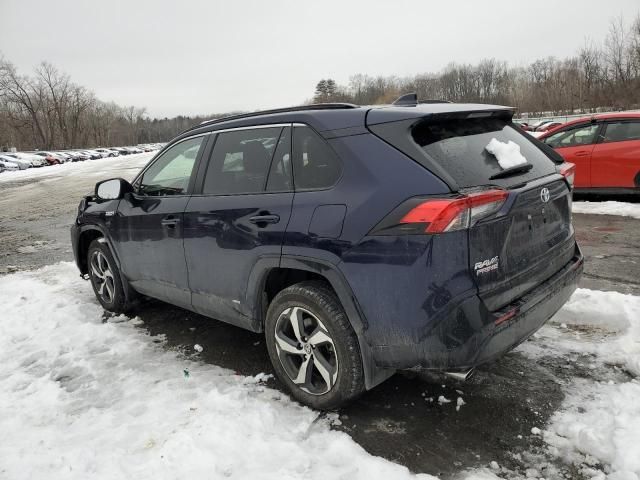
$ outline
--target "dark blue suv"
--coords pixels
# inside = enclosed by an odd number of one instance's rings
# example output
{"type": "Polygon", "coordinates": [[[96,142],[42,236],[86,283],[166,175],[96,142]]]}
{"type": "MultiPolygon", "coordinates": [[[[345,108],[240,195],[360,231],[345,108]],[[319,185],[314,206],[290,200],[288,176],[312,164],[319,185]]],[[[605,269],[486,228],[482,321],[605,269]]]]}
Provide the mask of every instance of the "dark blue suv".
{"type": "Polygon", "coordinates": [[[106,310],[123,313],[139,295],[152,297],[255,332],[264,332],[275,373],[299,401],[316,408],[335,408],[381,382],[400,369],[429,369],[465,377],[475,366],[494,359],[520,344],[538,329],[569,299],[582,273],[583,259],[575,240],[571,219],[572,166],[512,123],[513,109],[498,106],[444,103],[423,104],[403,98],[398,104],[366,107],[344,104],[311,105],[224,118],[197,125],[167,144],[130,183],[118,178],[97,183],[95,193],[82,199],[72,234],[75,259],[83,276],[90,279],[97,298],[106,310]],[[493,140],[518,146],[527,163],[504,168],[485,148],[493,140]]]}

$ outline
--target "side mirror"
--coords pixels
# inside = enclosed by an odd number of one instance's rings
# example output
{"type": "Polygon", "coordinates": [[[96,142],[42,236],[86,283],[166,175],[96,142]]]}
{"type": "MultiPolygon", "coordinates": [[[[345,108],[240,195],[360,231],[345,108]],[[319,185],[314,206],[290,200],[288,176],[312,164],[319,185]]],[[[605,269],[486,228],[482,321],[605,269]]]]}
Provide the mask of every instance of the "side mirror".
{"type": "Polygon", "coordinates": [[[120,199],[127,193],[133,191],[133,188],[129,182],[121,178],[116,178],[114,179],[105,180],[96,184],[95,189],[95,197],[99,200],[115,200],[120,199]]]}

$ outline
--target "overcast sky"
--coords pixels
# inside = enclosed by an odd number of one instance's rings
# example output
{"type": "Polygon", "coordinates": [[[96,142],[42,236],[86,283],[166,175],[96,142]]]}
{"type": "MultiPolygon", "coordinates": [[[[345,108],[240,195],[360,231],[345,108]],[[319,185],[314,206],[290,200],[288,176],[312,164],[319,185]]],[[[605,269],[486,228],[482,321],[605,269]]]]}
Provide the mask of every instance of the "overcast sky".
{"type": "Polygon", "coordinates": [[[561,58],[576,53],[587,37],[599,42],[605,37],[610,19],[623,14],[629,23],[640,10],[639,0],[575,0],[547,1],[503,0],[461,1],[291,0],[178,1],[158,0],[0,0],[0,52],[25,74],[46,59],[70,75],[74,81],[93,90],[101,100],[146,107],[151,117],[258,109],[297,104],[311,97],[318,79],[329,77],[344,85],[354,73],[403,76],[442,69],[448,62],[473,63],[489,56],[520,65],[551,55],[561,58]]]}

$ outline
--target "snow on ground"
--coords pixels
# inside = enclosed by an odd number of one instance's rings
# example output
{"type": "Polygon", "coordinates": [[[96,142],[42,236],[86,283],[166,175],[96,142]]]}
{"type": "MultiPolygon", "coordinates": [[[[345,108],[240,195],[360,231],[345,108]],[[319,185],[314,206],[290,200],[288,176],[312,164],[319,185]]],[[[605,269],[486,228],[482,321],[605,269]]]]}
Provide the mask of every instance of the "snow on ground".
{"type": "MultiPolygon", "coordinates": [[[[293,402],[285,395],[262,384],[259,377],[247,378],[215,366],[203,364],[165,348],[161,337],[151,337],[139,326],[140,320],[115,317],[106,322],[88,283],[80,279],[73,263],[63,263],[32,272],[23,272],[0,277],[0,305],[4,306],[0,326],[0,425],[0,477],[11,479],[34,478],[94,479],[143,478],[250,478],[254,479],[377,478],[415,478],[406,468],[368,454],[345,433],[334,431],[314,411],[293,402]]],[[[418,478],[434,478],[423,474],[418,478]]]]}
{"type": "MultiPolygon", "coordinates": [[[[151,337],[141,325],[141,320],[119,316],[106,319],[87,282],[80,279],[73,263],[63,263],[32,272],[21,272],[0,277],[0,365],[0,472],[3,479],[35,478],[95,479],[139,478],[247,478],[266,479],[299,478],[415,478],[406,468],[368,454],[345,433],[330,430],[330,420],[290,400],[288,396],[264,385],[265,374],[247,378],[168,349],[162,336],[151,337]]],[[[640,297],[617,293],[579,289],[565,307],[530,341],[519,348],[534,361],[550,354],[572,361],[576,354],[588,356],[594,363],[630,372],[620,383],[574,378],[566,387],[567,399],[542,432],[550,453],[576,465],[586,477],[632,480],[640,479],[640,382],[631,375],[640,376],[640,297]]],[[[462,473],[468,479],[497,480],[488,469],[462,473]]]]}
{"type": "Polygon", "coordinates": [[[68,162],[63,164],[37,168],[31,168],[24,170],[7,172],[3,172],[0,176],[0,183],[36,178],[46,180],[49,176],[52,179],[60,176],[73,175],[86,175],[103,176],[113,170],[121,170],[128,167],[138,169],[145,165],[153,156],[157,152],[149,152],[147,153],[135,154],[123,156],[105,158],[94,160],[88,160],[81,162],[68,162]]]}
{"type": "Polygon", "coordinates": [[[593,202],[585,201],[580,201],[576,202],[573,202],[573,213],[592,214],[615,215],[622,216],[627,216],[640,219],[640,203],[630,203],[614,201],[593,202]]]}
{"type": "Polygon", "coordinates": [[[638,480],[640,476],[640,383],[636,377],[640,377],[640,297],[618,293],[578,289],[571,299],[553,319],[535,335],[534,341],[525,343],[520,349],[524,354],[536,359],[548,355],[562,356],[573,362],[576,354],[586,356],[589,368],[595,369],[602,365],[628,373],[623,382],[574,379],[566,388],[566,397],[561,409],[554,414],[544,432],[544,439],[549,445],[550,453],[576,465],[586,477],[604,478],[606,473],[611,480],[638,480]]]}

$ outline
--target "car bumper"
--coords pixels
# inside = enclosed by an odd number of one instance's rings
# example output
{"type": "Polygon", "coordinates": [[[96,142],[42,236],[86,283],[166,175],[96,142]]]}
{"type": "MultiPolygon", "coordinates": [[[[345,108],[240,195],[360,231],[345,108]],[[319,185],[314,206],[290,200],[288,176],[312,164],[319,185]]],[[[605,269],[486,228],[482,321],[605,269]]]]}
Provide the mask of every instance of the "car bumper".
{"type": "Polygon", "coordinates": [[[575,290],[583,272],[584,257],[576,244],[575,256],[565,266],[550,278],[509,305],[496,312],[488,311],[479,297],[475,295],[462,302],[442,321],[433,327],[423,340],[417,344],[373,346],[372,350],[376,365],[383,368],[427,370],[463,371],[498,358],[522,343],[546,323],[566,302],[575,290]]]}

